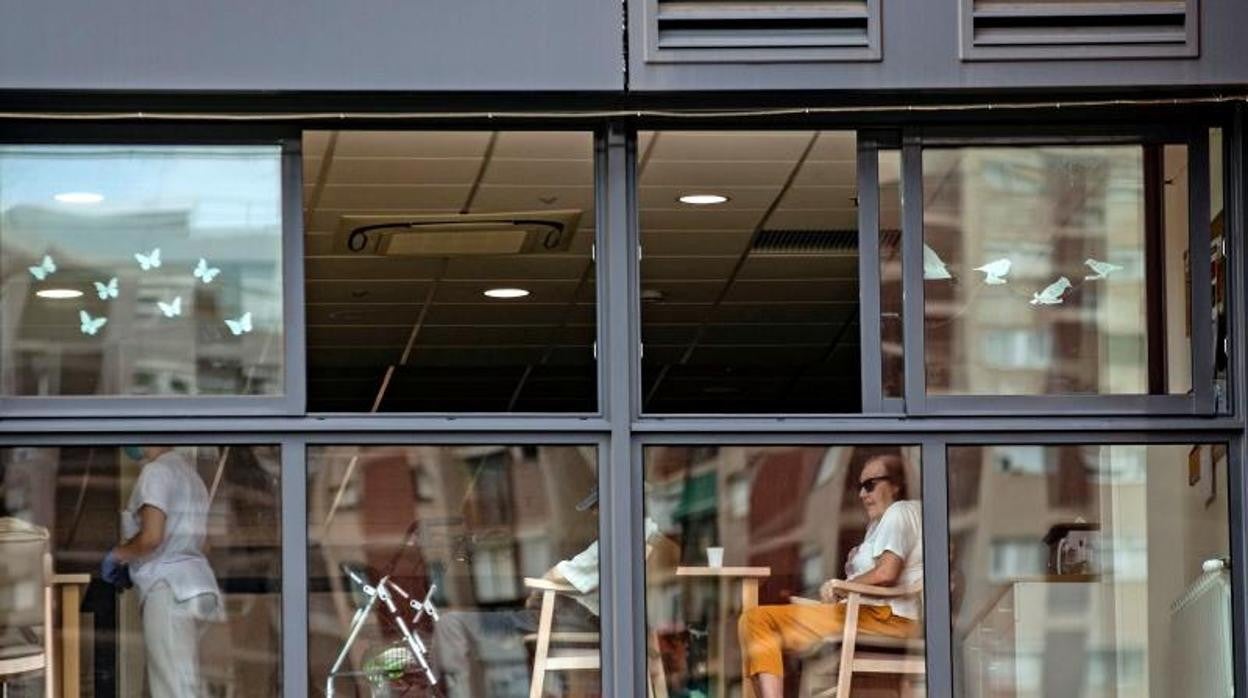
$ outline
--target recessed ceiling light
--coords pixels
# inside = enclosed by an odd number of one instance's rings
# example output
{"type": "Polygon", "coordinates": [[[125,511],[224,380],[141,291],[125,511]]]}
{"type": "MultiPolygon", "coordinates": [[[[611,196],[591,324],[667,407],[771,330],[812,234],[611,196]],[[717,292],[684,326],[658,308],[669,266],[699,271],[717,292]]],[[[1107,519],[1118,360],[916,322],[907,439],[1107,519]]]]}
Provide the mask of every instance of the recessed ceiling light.
{"type": "Polygon", "coordinates": [[[679,197],[679,202],[692,205],[713,205],[725,203],[730,199],[726,196],[717,194],[688,194],[679,197]]]}
{"type": "Polygon", "coordinates": [[[104,198],[102,194],[91,192],[65,192],[54,195],[55,200],[62,203],[73,204],[93,204],[100,203],[104,198]]]}
{"type": "Polygon", "coordinates": [[[491,298],[500,299],[512,299],[525,297],[531,294],[528,290],[517,288],[495,288],[484,291],[484,295],[491,298]]]}
{"type": "Polygon", "coordinates": [[[72,299],[81,297],[84,292],[74,289],[45,289],[37,291],[36,296],[47,299],[72,299]]]}

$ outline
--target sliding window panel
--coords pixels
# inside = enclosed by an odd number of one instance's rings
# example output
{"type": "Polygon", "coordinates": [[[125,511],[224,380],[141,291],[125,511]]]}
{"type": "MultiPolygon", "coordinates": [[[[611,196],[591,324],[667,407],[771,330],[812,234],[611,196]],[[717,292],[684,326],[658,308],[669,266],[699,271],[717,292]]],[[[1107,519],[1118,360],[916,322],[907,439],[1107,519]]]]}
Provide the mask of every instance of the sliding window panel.
{"type": "Polygon", "coordinates": [[[784,687],[784,695],[815,695],[848,680],[851,695],[924,688],[922,484],[918,446],[720,445],[650,445],[644,448],[647,642],[651,649],[647,669],[653,685],[661,681],[669,695],[743,695],[743,675],[784,687]],[[890,675],[859,673],[842,677],[837,668],[850,612],[859,613],[856,652],[889,652],[890,675]],[[847,581],[869,587],[859,598],[847,581]]]}
{"type": "Polygon", "coordinates": [[[309,681],[312,695],[348,695],[410,691],[456,697],[523,697],[537,684],[549,695],[600,696],[597,445],[317,445],[308,449],[309,681]]]}
{"type": "Polygon", "coordinates": [[[356,413],[594,413],[598,411],[594,135],[588,132],[497,131],[343,131],[306,131],[304,149],[308,395],[308,411],[356,413]]]}
{"type": "Polygon", "coordinates": [[[908,172],[916,195],[909,200],[921,206],[921,298],[912,303],[922,314],[922,396],[927,410],[972,411],[996,410],[1205,413],[1213,410],[1213,329],[1209,262],[1193,264],[1189,250],[1209,248],[1207,138],[1178,142],[1127,142],[993,143],[922,148],[920,173],[908,172]]]}
{"type": "Polygon", "coordinates": [[[642,412],[650,414],[721,414],[856,413],[862,411],[859,317],[859,227],[856,132],[850,131],[659,131],[639,133],[637,170],[641,258],[642,412]]]}
{"type": "Polygon", "coordinates": [[[281,453],[277,445],[145,445],[123,446],[21,446],[0,448],[0,551],[6,660],[41,658],[42,645],[20,641],[49,631],[57,657],[49,674],[40,671],[4,678],[9,695],[38,695],[40,683],[51,680],[58,696],[142,695],[145,683],[155,695],[227,695],[256,698],[281,695],[281,453]],[[51,627],[43,628],[43,584],[51,586],[51,627]]]}
{"type": "Polygon", "coordinates": [[[948,456],[950,578],[955,695],[965,698],[994,696],[1231,695],[1233,688],[1228,452],[1226,444],[1020,444],[949,447],[948,456]]]}
{"type": "Polygon", "coordinates": [[[0,406],[9,414],[58,414],[123,411],[137,414],[167,411],[176,397],[181,410],[192,412],[288,412],[301,407],[290,404],[300,392],[289,374],[283,284],[287,253],[282,232],[299,221],[284,208],[285,195],[295,192],[297,173],[290,164],[298,154],[277,144],[227,145],[43,144],[0,144],[0,336],[0,406]]]}

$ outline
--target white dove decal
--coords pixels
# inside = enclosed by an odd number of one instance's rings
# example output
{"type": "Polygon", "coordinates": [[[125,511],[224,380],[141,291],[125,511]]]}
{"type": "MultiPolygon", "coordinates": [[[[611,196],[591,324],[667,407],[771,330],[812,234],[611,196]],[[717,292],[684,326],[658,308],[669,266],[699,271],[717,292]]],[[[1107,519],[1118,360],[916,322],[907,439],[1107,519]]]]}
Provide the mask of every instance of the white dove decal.
{"type": "Polygon", "coordinates": [[[925,244],[923,246],[923,278],[926,280],[936,280],[951,279],[952,275],[948,271],[945,263],[932,248],[925,244]]]}
{"type": "Polygon", "coordinates": [[[1063,303],[1062,296],[1072,285],[1070,281],[1067,277],[1063,276],[1048,286],[1041,291],[1033,293],[1033,297],[1029,304],[1033,305],[1055,305],[1063,303]]]}
{"type": "Polygon", "coordinates": [[[983,272],[986,276],[985,283],[989,285],[1002,285],[1007,283],[1005,278],[1011,269],[1012,263],[1009,258],[1000,258],[974,269],[983,272]]]}
{"type": "Polygon", "coordinates": [[[1096,274],[1085,276],[1085,280],[1098,280],[1107,278],[1111,273],[1122,270],[1122,266],[1098,260],[1091,258],[1087,258],[1084,263],[1087,266],[1096,274]]]}

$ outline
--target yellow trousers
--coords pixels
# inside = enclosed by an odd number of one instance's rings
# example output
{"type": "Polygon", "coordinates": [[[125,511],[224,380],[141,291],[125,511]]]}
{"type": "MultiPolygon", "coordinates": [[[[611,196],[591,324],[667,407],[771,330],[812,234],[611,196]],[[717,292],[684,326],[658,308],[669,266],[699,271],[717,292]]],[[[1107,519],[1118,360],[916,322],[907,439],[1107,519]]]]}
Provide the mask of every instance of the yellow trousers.
{"type": "MultiPolygon", "coordinates": [[[[819,605],[766,605],[745,611],[739,619],[739,637],[742,653],[746,660],[746,671],[749,676],[764,673],[783,676],[783,652],[804,652],[827,636],[839,636],[844,629],[847,607],[845,603],[819,605]]],[[[893,614],[890,606],[862,605],[859,609],[858,629],[862,633],[902,638],[917,636],[920,625],[913,620],[893,614]]]]}

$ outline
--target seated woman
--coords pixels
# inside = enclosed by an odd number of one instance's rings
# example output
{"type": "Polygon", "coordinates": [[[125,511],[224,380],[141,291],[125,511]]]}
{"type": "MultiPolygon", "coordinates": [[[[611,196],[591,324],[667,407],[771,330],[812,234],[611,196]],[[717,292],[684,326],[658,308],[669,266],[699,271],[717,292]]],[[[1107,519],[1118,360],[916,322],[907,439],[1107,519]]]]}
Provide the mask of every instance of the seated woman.
{"type": "MultiPolygon", "coordinates": [[[[908,586],[922,582],[922,543],[921,510],[919,502],[906,500],[905,463],[898,455],[882,455],[871,459],[864,465],[859,480],[858,494],[870,522],[863,542],[849,552],[846,568],[847,581],[875,586],[908,586]]],[[[746,661],[746,673],[753,681],[758,698],[781,698],[783,689],[783,651],[803,652],[827,636],[840,635],[844,627],[846,606],[828,581],[821,587],[820,596],[825,605],[770,605],[750,609],[740,617],[739,638],[746,661]]],[[[861,633],[894,637],[917,636],[921,631],[918,600],[912,595],[885,599],[864,597],[857,624],[861,633]]]]}

